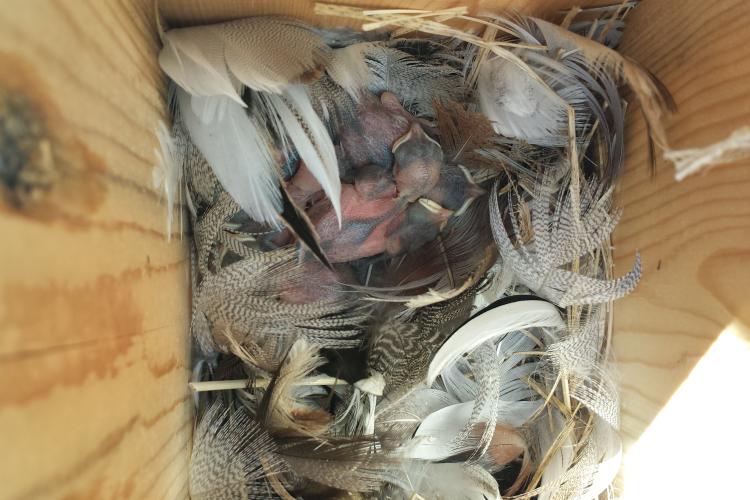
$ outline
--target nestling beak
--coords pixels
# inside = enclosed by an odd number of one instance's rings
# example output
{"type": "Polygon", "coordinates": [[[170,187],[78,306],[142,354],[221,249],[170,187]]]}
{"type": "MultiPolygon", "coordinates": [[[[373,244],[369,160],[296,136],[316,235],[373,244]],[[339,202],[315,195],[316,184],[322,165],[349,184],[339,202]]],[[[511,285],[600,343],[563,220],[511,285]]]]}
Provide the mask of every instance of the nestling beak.
{"type": "Polygon", "coordinates": [[[442,149],[439,143],[427,135],[420,124],[416,122],[413,122],[408,132],[400,138],[395,142],[392,148],[392,152],[396,152],[397,149],[407,141],[414,139],[419,140],[427,140],[433,143],[437,146],[442,149]]]}
{"type": "Polygon", "coordinates": [[[429,199],[425,198],[419,198],[418,202],[431,213],[436,221],[446,221],[453,215],[453,211],[445,208],[433,201],[429,199]]]}

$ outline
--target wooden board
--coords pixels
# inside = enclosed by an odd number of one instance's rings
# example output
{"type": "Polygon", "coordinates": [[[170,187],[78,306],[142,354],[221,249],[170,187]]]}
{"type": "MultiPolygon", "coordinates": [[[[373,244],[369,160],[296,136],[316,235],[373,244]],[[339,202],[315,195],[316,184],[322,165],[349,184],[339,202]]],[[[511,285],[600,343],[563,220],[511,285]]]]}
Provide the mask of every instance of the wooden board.
{"type": "Polygon", "coordinates": [[[5,499],[76,498],[173,498],[186,496],[188,439],[192,423],[191,406],[186,384],[189,375],[187,327],[189,313],[185,239],[166,242],[165,204],[152,184],[156,124],[165,117],[164,82],[155,60],[159,48],[150,2],[33,2],[5,1],[0,15],[0,106],[4,106],[3,122],[3,161],[20,166],[21,174],[0,193],[0,379],[4,380],[0,396],[0,497],[5,499]]]}
{"type": "MultiPolygon", "coordinates": [[[[0,442],[6,452],[0,460],[1,498],[186,498],[188,446],[192,418],[186,384],[189,373],[187,326],[189,315],[186,240],[165,240],[165,204],[151,182],[156,142],[153,131],[164,115],[164,80],[156,65],[157,44],[151,0],[76,2],[8,0],[0,14],[0,104],[22,118],[14,125],[14,161],[25,169],[0,196],[0,258],[0,374],[7,385],[0,393],[0,442]]],[[[750,251],[750,176],[747,162],[674,183],[672,167],[661,162],[653,180],[647,169],[643,122],[634,107],[629,112],[627,172],[618,196],[626,212],[615,239],[618,270],[630,266],[636,248],[642,252],[646,275],[636,294],[616,305],[616,345],[623,390],[623,432],[628,447],[639,439],[720,333],[730,324],[750,324],[750,306],[742,293],[750,284],[747,262],[750,251]]],[[[741,0],[728,0],[717,6],[701,1],[647,0],[630,16],[624,50],[656,73],[673,92],[682,111],[669,121],[669,135],[675,147],[706,145],[727,136],[737,125],[750,124],[749,53],[743,30],[750,16],[750,4],[741,0]]],[[[161,0],[163,14],[174,26],[261,13],[312,15],[313,1],[265,2],[254,0],[161,0]]],[[[547,14],[574,3],[569,0],[469,1],[472,12],[509,8],[534,14],[547,14]]],[[[409,2],[410,7],[450,8],[459,1],[409,2]]],[[[396,7],[404,1],[361,2],[362,5],[396,7]]],[[[322,23],[341,25],[344,21],[321,19],[322,23]]],[[[607,0],[577,4],[607,4],[607,0]]]]}
{"type": "MultiPolygon", "coordinates": [[[[219,1],[191,0],[160,0],[160,10],[167,21],[173,26],[186,26],[211,22],[218,22],[255,15],[284,15],[293,16],[320,26],[333,27],[357,27],[362,24],[354,20],[337,17],[315,16],[314,11],[315,0],[264,1],[260,0],[223,0],[219,1]]],[[[530,15],[559,15],[561,11],[573,5],[585,6],[608,5],[615,3],[611,0],[579,0],[574,2],[570,0],[475,0],[467,1],[445,0],[326,0],[327,3],[368,8],[404,8],[438,10],[463,5],[467,6],[470,14],[494,12],[518,12],[530,15]]]]}
{"type": "MultiPolygon", "coordinates": [[[[636,249],[642,253],[645,277],[633,295],[615,303],[615,350],[621,379],[623,430],[627,453],[679,389],[687,392],[702,381],[689,379],[692,370],[723,331],[734,324],[735,333],[750,342],[750,226],[750,161],[723,166],[676,183],[672,166],[661,159],[653,178],[649,172],[643,120],[635,107],[628,113],[626,173],[617,194],[625,213],[615,235],[615,258],[620,273],[631,266],[636,249]]],[[[630,15],[622,50],[654,72],[672,92],[680,111],[668,120],[667,134],[674,148],[703,147],[727,137],[737,128],[750,125],[750,48],[747,25],[750,20],[750,3],[744,0],[729,0],[720,2],[647,0],[630,15]]],[[[684,429],[685,441],[672,449],[659,449],[656,438],[643,438],[638,455],[644,456],[644,447],[664,464],[683,463],[689,456],[694,468],[654,467],[651,472],[628,473],[627,463],[621,489],[639,489],[645,480],[672,486],[673,498],[699,498],[698,490],[687,479],[692,469],[708,482],[712,469],[705,460],[717,460],[722,478],[732,477],[746,461],[738,457],[736,466],[722,456],[723,445],[707,435],[696,439],[699,426],[722,427],[733,414],[748,416],[748,408],[741,395],[748,392],[742,380],[723,380],[737,391],[736,401],[714,401],[709,393],[694,401],[696,408],[672,421],[655,423],[654,432],[663,434],[670,425],[684,429]],[[703,405],[715,405],[714,421],[700,421],[696,416],[703,405]],[[692,493],[683,497],[673,488],[688,484],[692,493]]],[[[750,435],[745,424],[734,429],[732,440],[748,444],[750,435]]]]}

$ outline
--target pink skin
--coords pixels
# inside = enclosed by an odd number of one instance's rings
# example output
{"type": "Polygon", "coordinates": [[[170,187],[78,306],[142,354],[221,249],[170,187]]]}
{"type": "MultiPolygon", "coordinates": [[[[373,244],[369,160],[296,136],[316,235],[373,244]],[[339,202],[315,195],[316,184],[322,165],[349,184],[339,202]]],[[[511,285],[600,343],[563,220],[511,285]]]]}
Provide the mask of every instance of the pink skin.
{"type": "Polygon", "coordinates": [[[322,187],[309,170],[304,161],[300,159],[299,166],[297,171],[287,184],[286,188],[290,197],[298,207],[304,208],[308,201],[317,193],[322,191],[322,187]]]}
{"type": "Polygon", "coordinates": [[[348,262],[383,253],[386,248],[386,231],[391,219],[403,210],[403,204],[393,197],[367,199],[351,185],[343,184],[341,195],[342,223],[340,230],[338,221],[329,200],[325,199],[313,206],[308,214],[320,238],[322,248],[331,263],[348,262]]]}
{"type": "Polygon", "coordinates": [[[363,96],[360,102],[360,126],[344,132],[340,138],[345,158],[354,169],[354,185],[342,183],[341,200],[341,227],[331,204],[327,198],[315,196],[321,192],[321,186],[309,171],[304,162],[300,161],[299,169],[286,187],[293,201],[301,208],[311,204],[308,215],[320,238],[321,247],[331,263],[348,262],[386,252],[396,254],[410,247],[410,240],[419,241],[433,233],[438,221],[415,219],[414,215],[407,217],[404,212],[407,205],[434,188],[438,181],[442,164],[442,152],[439,146],[427,136],[418,120],[405,111],[394,94],[385,91],[378,99],[371,95],[363,96]],[[391,148],[400,162],[395,168],[395,181],[389,172],[392,159],[391,148]],[[411,238],[409,234],[410,229],[420,233],[411,238]]]}
{"type": "MultiPolygon", "coordinates": [[[[351,261],[381,253],[385,250],[385,230],[389,220],[388,213],[398,214],[396,199],[397,193],[394,181],[387,172],[375,165],[362,167],[354,185],[342,184],[341,199],[342,221],[341,229],[330,201],[324,198],[315,201],[307,213],[320,237],[322,246],[330,262],[334,263],[351,261]]],[[[288,184],[287,191],[298,206],[303,206],[322,190],[320,186],[302,160],[298,170],[288,184]]]]}

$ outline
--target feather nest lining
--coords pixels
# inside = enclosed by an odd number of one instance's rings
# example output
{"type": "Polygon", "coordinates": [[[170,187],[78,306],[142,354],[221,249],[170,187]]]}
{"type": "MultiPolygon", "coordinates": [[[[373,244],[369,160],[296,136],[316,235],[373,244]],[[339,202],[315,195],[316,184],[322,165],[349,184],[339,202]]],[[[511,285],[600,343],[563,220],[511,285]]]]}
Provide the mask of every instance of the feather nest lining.
{"type": "MultiPolygon", "coordinates": [[[[450,499],[591,499],[606,495],[620,464],[619,402],[609,360],[611,302],[633,291],[643,271],[637,252],[630,273],[613,277],[609,239],[621,215],[610,200],[624,161],[624,103],[620,88],[628,85],[641,104],[654,145],[667,148],[661,118],[674,104],[655,76],[615,51],[630,4],[595,10],[596,20],[572,10],[558,25],[535,18],[490,16],[473,18],[461,7],[438,11],[370,10],[316,3],[315,13],[362,20],[362,31],[313,28],[288,17],[258,17],[163,32],[159,63],[170,79],[173,128],[157,130],[162,153],[154,181],[163,185],[169,207],[187,202],[194,236],[192,329],[198,357],[191,386],[199,392],[190,474],[190,496],[209,499],[285,498],[450,499]],[[470,27],[462,31],[449,22],[457,17],[470,27]]],[[[710,157],[728,161],[745,151],[746,136],[739,133],[712,148],[668,153],[681,164],[680,176],[698,169],[710,157]]],[[[171,209],[166,223],[171,233],[174,217],[171,209]]]]}

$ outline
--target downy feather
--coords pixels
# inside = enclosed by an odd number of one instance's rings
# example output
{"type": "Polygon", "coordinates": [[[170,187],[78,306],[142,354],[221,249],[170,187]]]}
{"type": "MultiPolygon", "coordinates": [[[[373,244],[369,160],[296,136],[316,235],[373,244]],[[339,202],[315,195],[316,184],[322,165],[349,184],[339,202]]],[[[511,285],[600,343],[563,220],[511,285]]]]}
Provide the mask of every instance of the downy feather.
{"type": "Polygon", "coordinates": [[[371,45],[367,43],[358,43],[334,50],[332,58],[327,67],[327,71],[331,78],[349,94],[353,99],[358,100],[361,92],[365,90],[372,84],[373,76],[365,60],[365,56],[371,45]]]}
{"type": "Polygon", "coordinates": [[[483,63],[477,83],[477,93],[482,111],[491,121],[496,132],[508,137],[523,139],[535,144],[547,145],[551,142],[558,146],[560,141],[553,139],[562,137],[561,130],[567,123],[567,109],[564,102],[552,94],[551,90],[542,83],[528,75],[527,71],[514,63],[502,58],[491,58],[483,63]]]}
{"type": "Polygon", "coordinates": [[[265,426],[275,434],[310,436],[318,436],[327,432],[330,422],[330,415],[316,404],[304,398],[300,392],[301,380],[327,361],[320,355],[318,347],[301,338],[293,344],[280,368],[279,372],[270,385],[266,403],[266,409],[265,426]]]}

